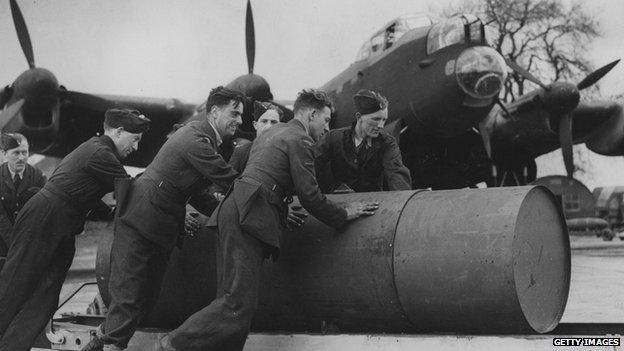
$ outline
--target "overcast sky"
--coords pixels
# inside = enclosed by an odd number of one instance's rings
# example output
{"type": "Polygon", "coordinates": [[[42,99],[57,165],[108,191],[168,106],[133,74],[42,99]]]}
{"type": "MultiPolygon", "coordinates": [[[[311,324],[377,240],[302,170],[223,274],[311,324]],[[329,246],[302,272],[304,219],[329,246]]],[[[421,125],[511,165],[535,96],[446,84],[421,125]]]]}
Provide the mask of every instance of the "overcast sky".
{"type": "MultiPolygon", "coordinates": [[[[190,102],[199,102],[205,99],[210,88],[227,83],[247,71],[245,52],[244,31],[246,0],[176,0],[17,0],[27,23],[34,49],[36,65],[50,69],[67,89],[86,92],[155,97],[174,97],[190,102]]],[[[252,0],[256,34],[256,63],[254,72],[268,79],[276,99],[293,99],[301,88],[320,86],[352,63],[361,44],[385,23],[402,14],[433,11],[447,6],[452,0],[433,1],[419,0],[314,0],[306,1],[284,0],[252,0]]],[[[597,68],[617,58],[624,58],[624,0],[592,0],[583,4],[600,21],[603,36],[592,43],[589,57],[597,68]]],[[[9,84],[28,67],[13,27],[8,0],[1,0],[0,5],[0,51],[2,58],[0,69],[0,86],[9,84]]],[[[624,158],[600,158],[596,178],[586,180],[589,186],[624,182],[624,158]],[[616,171],[602,171],[615,164],[620,165],[616,171]]],[[[607,95],[624,93],[624,62],[601,80],[603,94],[607,95]]],[[[548,159],[539,161],[540,175],[563,172],[563,162],[559,166],[560,156],[554,156],[554,163],[548,159]]]]}
{"type": "MultiPolygon", "coordinates": [[[[37,66],[50,69],[68,89],[88,92],[158,97],[176,97],[192,102],[203,100],[211,87],[228,82],[246,72],[244,29],[246,0],[176,1],[154,0],[18,0],[30,32],[37,66]]],[[[402,14],[427,11],[451,1],[434,1],[402,0],[367,1],[357,0],[313,0],[309,1],[281,0],[253,0],[257,50],[255,72],[267,78],[277,98],[292,99],[302,87],[318,87],[352,63],[357,51],[365,39],[390,20],[402,14]]],[[[624,55],[624,22],[620,20],[624,12],[624,0],[599,0],[586,3],[588,10],[599,18],[603,28],[604,37],[594,42],[591,57],[597,67],[624,55]]],[[[0,41],[2,57],[0,84],[10,84],[27,66],[13,27],[8,0],[0,3],[0,41]]],[[[603,91],[624,92],[624,63],[603,79],[603,91]]]]}

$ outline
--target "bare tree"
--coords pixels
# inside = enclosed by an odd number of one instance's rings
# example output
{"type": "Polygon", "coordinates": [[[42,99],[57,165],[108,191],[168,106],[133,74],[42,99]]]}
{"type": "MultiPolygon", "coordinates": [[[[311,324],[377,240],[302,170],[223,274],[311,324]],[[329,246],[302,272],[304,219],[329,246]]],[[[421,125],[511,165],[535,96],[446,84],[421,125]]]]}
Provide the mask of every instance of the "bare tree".
{"type": "MultiPolygon", "coordinates": [[[[467,12],[477,14],[488,26],[488,32],[491,45],[504,56],[509,58],[528,70],[547,84],[556,80],[579,81],[592,68],[585,56],[588,45],[595,37],[599,36],[599,24],[593,16],[587,13],[579,1],[565,5],[561,0],[472,0],[462,2],[457,6],[443,10],[442,14],[447,16],[459,12],[467,12]]],[[[501,99],[508,102],[525,93],[525,78],[514,72],[509,73],[501,99]]]]}

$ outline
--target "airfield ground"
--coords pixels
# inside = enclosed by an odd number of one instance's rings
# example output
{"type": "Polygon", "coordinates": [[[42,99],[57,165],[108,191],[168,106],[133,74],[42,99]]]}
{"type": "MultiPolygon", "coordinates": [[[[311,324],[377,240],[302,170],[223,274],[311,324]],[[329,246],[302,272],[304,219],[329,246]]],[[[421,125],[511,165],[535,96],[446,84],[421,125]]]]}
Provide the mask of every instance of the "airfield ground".
{"type": "MultiPolygon", "coordinates": [[[[594,237],[571,237],[572,259],[571,287],[568,302],[561,322],[565,324],[592,324],[596,323],[624,325],[624,242],[616,237],[612,242],[606,242],[594,237]]],[[[444,349],[491,349],[489,347],[520,350],[529,349],[553,349],[552,336],[485,336],[429,335],[409,336],[341,335],[281,335],[251,334],[246,350],[312,350],[331,349],[349,350],[364,349],[379,350],[436,349],[443,346],[444,349]]],[[[87,232],[77,238],[77,254],[67,279],[62,289],[61,296],[69,294],[84,282],[95,281],[94,272],[98,233],[104,230],[112,230],[110,224],[100,223],[89,223],[87,232]]],[[[97,286],[91,285],[77,295],[58,312],[84,313],[86,308],[97,292],[97,286]]],[[[621,347],[609,347],[604,350],[621,350],[621,347]]],[[[602,348],[590,348],[597,351],[602,348]]]]}

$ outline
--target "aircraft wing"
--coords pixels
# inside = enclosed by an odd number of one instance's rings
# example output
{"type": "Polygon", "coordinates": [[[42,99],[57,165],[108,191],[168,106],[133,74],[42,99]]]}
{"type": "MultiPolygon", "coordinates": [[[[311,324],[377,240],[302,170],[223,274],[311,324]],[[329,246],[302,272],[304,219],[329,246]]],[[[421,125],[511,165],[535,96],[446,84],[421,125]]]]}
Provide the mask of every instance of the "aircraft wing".
{"type": "MultiPolygon", "coordinates": [[[[498,107],[493,109],[485,122],[491,134],[492,150],[494,159],[521,154],[534,158],[555,150],[561,147],[558,131],[558,123],[550,113],[544,109],[534,105],[527,104],[510,111],[509,115],[502,109],[498,107]]],[[[586,143],[589,149],[597,153],[610,156],[624,155],[624,115],[622,105],[613,102],[601,101],[582,102],[571,112],[572,122],[572,140],[574,144],[586,143]]]]}
{"type": "Polygon", "coordinates": [[[590,103],[582,103],[572,112],[573,120],[573,136],[578,137],[579,142],[585,142],[588,148],[593,151],[600,154],[610,156],[619,156],[624,155],[624,111],[621,104],[609,102],[592,102],[590,103]]]}
{"type": "Polygon", "coordinates": [[[163,99],[107,95],[94,95],[102,100],[92,108],[84,104],[76,104],[63,100],[60,105],[60,118],[58,131],[52,142],[41,150],[32,150],[48,156],[63,157],[81,143],[89,138],[102,132],[102,125],[104,118],[104,110],[113,107],[124,107],[136,109],[152,120],[151,128],[144,136],[139,145],[139,150],[123,162],[128,166],[144,167],[149,164],[172,129],[174,124],[184,122],[191,117],[195,109],[195,105],[184,103],[176,99],[163,99]]]}

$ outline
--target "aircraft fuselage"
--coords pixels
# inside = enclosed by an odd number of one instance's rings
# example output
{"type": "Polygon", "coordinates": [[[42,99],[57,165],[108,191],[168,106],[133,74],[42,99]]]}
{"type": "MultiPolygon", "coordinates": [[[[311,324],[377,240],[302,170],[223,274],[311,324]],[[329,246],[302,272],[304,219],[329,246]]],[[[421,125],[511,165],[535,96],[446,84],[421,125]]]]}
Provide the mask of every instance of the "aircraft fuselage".
{"type": "Polygon", "coordinates": [[[479,99],[470,97],[459,85],[456,69],[457,59],[470,47],[485,47],[481,45],[464,43],[455,44],[437,51],[431,55],[427,55],[427,31],[429,27],[412,30],[403,37],[396,47],[378,56],[356,62],[321,88],[329,93],[335,102],[335,117],[331,128],[348,127],[354,120],[355,112],[351,97],[360,89],[372,89],[387,97],[389,101],[389,115],[388,124],[401,119],[414,131],[444,138],[453,137],[466,132],[486,116],[494,104],[494,99],[479,99]]]}

